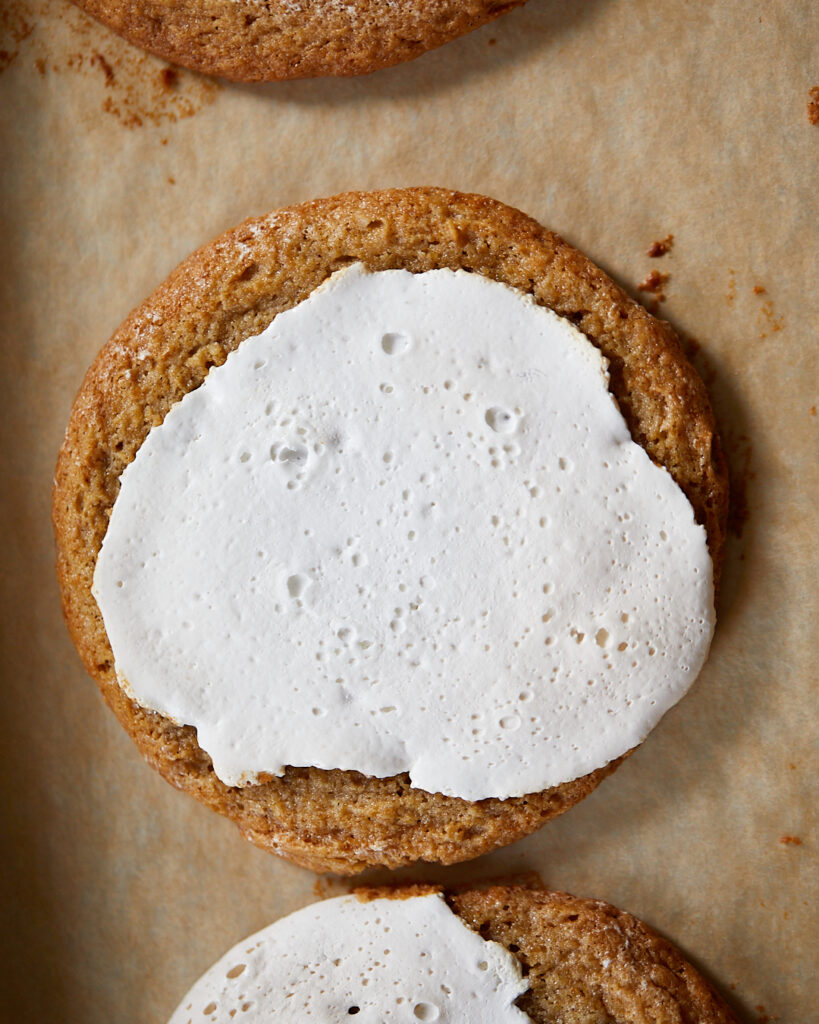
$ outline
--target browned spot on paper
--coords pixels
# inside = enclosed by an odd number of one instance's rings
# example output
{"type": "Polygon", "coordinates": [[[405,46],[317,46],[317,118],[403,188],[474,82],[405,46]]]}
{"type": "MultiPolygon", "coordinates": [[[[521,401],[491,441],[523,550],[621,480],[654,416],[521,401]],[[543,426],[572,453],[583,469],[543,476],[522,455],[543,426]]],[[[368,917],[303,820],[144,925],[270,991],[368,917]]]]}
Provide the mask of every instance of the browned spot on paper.
{"type": "Polygon", "coordinates": [[[809,413],[810,415],[815,417],[817,414],[816,407],[815,405],[810,408],[809,413]]]}
{"type": "Polygon", "coordinates": [[[323,899],[327,898],[329,889],[328,885],[325,879],[319,878],[314,882],[313,889],[314,895],[319,899],[323,899]]]}
{"type": "Polygon", "coordinates": [[[175,178],[171,176],[167,177],[167,182],[172,185],[173,185],[177,182],[175,182],[175,178]]]}
{"type": "Polygon", "coordinates": [[[812,125],[819,125],[819,86],[815,86],[811,88],[807,105],[808,119],[812,125]]]}
{"type": "Polygon", "coordinates": [[[780,844],[787,845],[795,845],[797,846],[802,845],[802,841],[799,837],[791,835],[784,835],[779,840],[780,844]]]}
{"type": "Polygon", "coordinates": [[[325,899],[349,892],[353,883],[337,878],[332,878],[320,877],[314,882],[313,891],[317,899],[325,899]]]}
{"type": "Polygon", "coordinates": [[[0,74],[19,56],[20,46],[34,31],[34,23],[29,13],[22,5],[13,3],[4,3],[0,8],[0,74]]]}
{"type": "Polygon", "coordinates": [[[752,292],[756,295],[761,295],[766,293],[766,290],[764,286],[758,284],[753,287],[752,292]]]}
{"type": "Polygon", "coordinates": [[[730,502],[727,526],[729,531],[740,539],[749,517],[748,490],[749,483],[754,479],[756,474],[752,469],[752,445],[748,435],[741,435],[735,440],[730,440],[725,446],[729,456],[730,490],[730,502]]]}
{"type": "Polygon", "coordinates": [[[651,270],[647,275],[643,281],[637,286],[638,291],[649,293],[653,295],[657,303],[663,302],[666,296],[664,290],[665,285],[671,275],[655,270],[651,270]]]}
{"type": "Polygon", "coordinates": [[[101,53],[96,53],[91,57],[91,62],[101,68],[105,77],[105,84],[108,88],[115,83],[115,76],[114,71],[110,64],[101,53]]]}
{"type": "Polygon", "coordinates": [[[758,321],[761,328],[760,339],[764,339],[769,335],[782,330],[784,326],[784,322],[782,318],[776,316],[772,299],[768,299],[762,303],[759,313],[758,321]]]}
{"type": "Polygon", "coordinates": [[[729,269],[729,279],[728,290],[725,295],[728,305],[733,306],[736,298],[736,290],[735,273],[733,269],[729,269]]]}
{"type": "Polygon", "coordinates": [[[674,238],[674,234],[668,234],[665,238],[651,243],[647,251],[647,255],[652,258],[657,258],[662,256],[669,252],[672,247],[674,238]]]}
{"type": "Polygon", "coordinates": [[[179,77],[179,73],[176,68],[168,66],[160,70],[159,76],[161,85],[166,89],[171,89],[177,85],[179,77]]]}
{"type": "Polygon", "coordinates": [[[218,81],[196,73],[174,67],[128,43],[72,5],[60,0],[0,0],[0,72],[14,59],[27,60],[39,75],[75,73],[95,79],[97,84],[84,93],[86,119],[92,119],[99,110],[114,117],[126,128],[175,122],[193,116],[213,101],[221,86],[218,81]],[[38,30],[41,24],[50,26],[47,34],[38,30]]]}

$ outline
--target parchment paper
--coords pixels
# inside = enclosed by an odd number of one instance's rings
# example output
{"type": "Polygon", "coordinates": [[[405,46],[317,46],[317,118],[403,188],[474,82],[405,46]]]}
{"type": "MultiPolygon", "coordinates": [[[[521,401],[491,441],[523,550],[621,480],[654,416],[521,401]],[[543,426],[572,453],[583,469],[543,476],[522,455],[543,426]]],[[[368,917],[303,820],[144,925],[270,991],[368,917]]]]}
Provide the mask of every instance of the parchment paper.
{"type": "Polygon", "coordinates": [[[686,335],[713,397],[734,477],[735,501],[717,633],[709,663],[693,690],[624,766],[584,803],[525,841],[464,866],[401,873],[450,881],[536,871],[552,887],[604,898],[637,914],[681,946],[749,1022],[815,1020],[815,796],[816,502],[816,157],[819,129],[808,120],[809,90],[819,82],[817,7],[808,0],[706,4],[667,0],[539,0],[411,64],[358,79],[250,87],[217,83],[143,55],[61,0],[2,0],[0,54],[2,409],[2,737],[3,1021],[163,1024],[192,981],[233,943],[292,909],[343,888],[242,842],[233,826],[174,790],[146,767],[84,673],[61,620],[49,519],[52,468],[73,397],[93,356],[123,318],[189,251],[250,214],[351,188],[430,183],[483,192],[520,207],[585,251],[634,293],[651,269],[668,275],[659,311],[686,335]],[[671,232],[674,247],[658,260],[645,250],[671,232]]]}

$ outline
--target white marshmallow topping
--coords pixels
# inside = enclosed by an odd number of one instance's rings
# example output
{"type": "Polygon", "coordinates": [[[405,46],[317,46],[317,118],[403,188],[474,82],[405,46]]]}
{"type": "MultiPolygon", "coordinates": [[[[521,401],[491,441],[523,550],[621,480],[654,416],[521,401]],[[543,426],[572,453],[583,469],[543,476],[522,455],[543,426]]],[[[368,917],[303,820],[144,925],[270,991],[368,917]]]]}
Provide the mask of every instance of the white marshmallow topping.
{"type": "Polygon", "coordinates": [[[523,1024],[531,1019],[512,1004],[528,988],[515,958],[498,943],[485,940],[451,912],[441,897],[435,894],[404,899],[378,899],[364,903],[354,896],[325,900],[294,913],[235,946],[192,987],[168,1024],[265,1024],[272,1019],[283,1024],[313,1020],[325,1024],[374,1024],[428,1021],[479,1024],[523,1024]]]}
{"type": "Polygon", "coordinates": [[[473,800],[521,795],[565,782],[598,768],[637,745],[694,680],[707,654],[714,623],[711,565],[705,535],[680,488],[632,439],[607,386],[606,360],[573,325],[514,289],[465,271],[369,273],[357,265],[338,273],[258,336],[246,340],[151,432],[124,473],[93,580],[121,683],[140,704],[195,727],[220,779],[235,786],[289,765],[354,770],[380,778],[407,771],[415,787],[473,800]]]}

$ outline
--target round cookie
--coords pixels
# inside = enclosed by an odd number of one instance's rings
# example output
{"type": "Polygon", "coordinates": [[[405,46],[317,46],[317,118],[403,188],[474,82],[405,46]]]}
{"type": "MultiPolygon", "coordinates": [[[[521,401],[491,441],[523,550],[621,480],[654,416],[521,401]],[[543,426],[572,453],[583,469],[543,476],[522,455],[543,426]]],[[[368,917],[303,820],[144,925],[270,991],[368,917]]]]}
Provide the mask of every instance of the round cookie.
{"type": "Polygon", "coordinates": [[[350,873],[375,865],[394,867],[420,859],[448,863],[468,859],[528,834],[587,795],[620,762],[613,762],[586,776],[542,792],[504,800],[469,801],[413,789],[405,775],[380,780],[349,771],[297,768],[242,788],[225,786],[215,775],[209,757],[196,743],[196,733],[132,702],[118,684],[106,634],[91,588],[95,564],[123,472],[151,428],[243,340],[261,332],[278,313],[299,303],[337,269],[360,260],[369,270],[465,268],[520,289],[575,323],[609,360],[612,389],[635,440],[669,471],[691,501],[697,520],[705,526],[717,574],[723,548],[727,497],[725,470],[705,390],[668,325],[654,319],[577,251],[521,213],[486,198],[433,188],[348,194],[295,206],[243,224],[193,254],[123,324],[92,365],[75,402],[56,473],[53,509],[64,610],[74,642],[108,702],[150,763],[169,781],[235,821],[247,839],[310,868],[350,873]]]}
{"type": "Polygon", "coordinates": [[[412,59],[486,23],[526,0],[413,0],[396,4],[388,0],[315,0],[279,0],[264,4],[251,0],[188,0],[170,4],[161,0],[73,0],[81,8],[131,42],[167,60],[194,70],[240,81],[265,81],[325,76],[349,76],[367,73],[412,59]]]}
{"type": "Polygon", "coordinates": [[[189,1024],[203,1015],[220,1024],[242,1012],[251,1023],[282,1014],[288,1020],[319,1016],[324,1021],[342,1021],[361,1012],[361,1020],[472,1020],[477,1009],[481,1019],[528,1020],[540,1024],[737,1024],[730,1008],[673,946],[636,918],[606,903],[555,892],[511,886],[446,891],[428,885],[391,889],[368,889],[304,908],[238,944],[206,972],[182,1000],[169,1024],[189,1024]],[[483,997],[478,1007],[469,1008],[479,986],[483,997]]]}

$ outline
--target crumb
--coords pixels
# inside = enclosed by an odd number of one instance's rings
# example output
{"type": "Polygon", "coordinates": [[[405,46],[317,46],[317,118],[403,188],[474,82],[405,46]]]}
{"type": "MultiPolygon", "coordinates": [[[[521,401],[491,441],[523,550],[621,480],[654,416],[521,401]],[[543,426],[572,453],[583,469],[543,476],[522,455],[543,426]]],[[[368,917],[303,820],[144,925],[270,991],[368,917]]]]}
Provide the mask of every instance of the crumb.
{"type": "Polygon", "coordinates": [[[38,58],[35,62],[35,67],[37,71],[41,77],[45,75],[47,70],[47,66],[44,59],[38,58]]]}
{"type": "Polygon", "coordinates": [[[652,293],[658,302],[665,301],[665,295],[663,289],[670,276],[669,274],[660,272],[653,269],[637,287],[638,291],[652,293]]]}
{"type": "Polygon", "coordinates": [[[760,285],[755,285],[753,288],[753,294],[758,295],[765,294],[766,290],[764,286],[760,285]]]}
{"type": "Polygon", "coordinates": [[[799,837],[790,835],[784,835],[780,838],[779,842],[784,845],[802,845],[802,841],[799,837]]]}
{"type": "Polygon", "coordinates": [[[496,45],[497,40],[494,38],[490,38],[488,41],[488,46],[492,46],[496,45]]]}
{"type": "Polygon", "coordinates": [[[167,89],[171,89],[178,83],[179,73],[175,68],[169,66],[160,70],[159,74],[160,82],[163,88],[167,89]]]}
{"type": "MultiPolygon", "coordinates": [[[[815,417],[817,414],[816,407],[817,409],[816,405],[815,405],[810,408],[809,413],[810,415],[815,417]]],[[[796,766],[791,765],[792,770],[796,766]]]]}
{"type": "Polygon", "coordinates": [[[168,139],[166,138],[162,138],[161,141],[161,145],[166,146],[168,143],[168,139]]]}
{"type": "Polygon", "coordinates": [[[670,233],[666,238],[652,243],[647,250],[647,255],[652,258],[657,258],[666,254],[672,247],[674,236],[670,233]]]}
{"type": "Polygon", "coordinates": [[[106,86],[110,86],[114,83],[115,79],[114,71],[110,64],[102,54],[98,52],[92,56],[92,63],[96,63],[102,70],[104,74],[106,86]]]}
{"type": "Polygon", "coordinates": [[[170,176],[167,178],[167,182],[172,185],[173,185],[177,182],[175,182],[175,178],[170,176]]]}
{"type": "Polygon", "coordinates": [[[810,91],[810,98],[807,103],[808,119],[812,125],[819,125],[819,86],[814,86],[810,91]]]}

